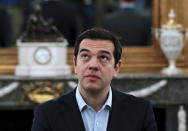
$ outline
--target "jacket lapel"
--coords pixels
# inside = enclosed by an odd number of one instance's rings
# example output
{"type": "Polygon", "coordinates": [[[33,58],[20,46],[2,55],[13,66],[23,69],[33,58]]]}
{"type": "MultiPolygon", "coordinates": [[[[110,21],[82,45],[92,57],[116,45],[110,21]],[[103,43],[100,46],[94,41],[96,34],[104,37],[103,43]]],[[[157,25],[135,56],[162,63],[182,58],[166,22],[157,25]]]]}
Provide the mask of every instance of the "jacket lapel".
{"type": "Polygon", "coordinates": [[[117,101],[117,99],[114,93],[114,90],[112,90],[112,107],[109,114],[109,118],[107,127],[107,131],[112,131],[118,127],[118,123],[121,121],[118,120],[119,114],[121,111],[120,110],[122,109],[118,108],[117,101]]]}
{"type": "Polygon", "coordinates": [[[70,131],[85,131],[85,129],[81,114],[79,110],[78,104],[77,104],[75,95],[76,91],[75,89],[74,91],[73,91],[65,96],[63,100],[62,101],[67,105],[63,106],[62,105],[62,109],[64,112],[64,117],[66,117],[65,120],[68,120],[66,121],[67,125],[68,126],[70,131]]]}
{"type": "Polygon", "coordinates": [[[123,94],[118,93],[116,90],[112,89],[112,107],[110,111],[109,118],[108,122],[107,131],[111,131],[118,130],[116,131],[123,130],[127,130],[129,131],[131,123],[130,123],[129,119],[128,119],[130,115],[129,116],[129,111],[127,111],[127,106],[129,106],[125,102],[123,97],[120,96],[123,94]],[[124,103],[122,102],[124,101],[124,103]]]}

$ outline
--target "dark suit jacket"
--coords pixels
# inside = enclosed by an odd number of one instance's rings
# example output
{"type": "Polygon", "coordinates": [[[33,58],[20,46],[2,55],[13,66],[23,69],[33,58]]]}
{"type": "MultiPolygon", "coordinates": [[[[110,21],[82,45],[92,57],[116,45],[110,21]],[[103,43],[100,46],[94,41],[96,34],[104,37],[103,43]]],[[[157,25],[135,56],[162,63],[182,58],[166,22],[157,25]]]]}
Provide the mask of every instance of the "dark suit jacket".
{"type": "MultiPolygon", "coordinates": [[[[147,101],[122,93],[119,92],[113,89],[112,92],[112,107],[109,115],[109,119],[107,129],[107,131],[157,131],[156,126],[154,115],[153,113],[151,104],[147,101]]],[[[32,131],[85,131],[85,130],[82,118],[76,100],[75,94],[75,90],[70,93],[62,96],[61,97],[38,106],[35,111],[34,116],[32,131]]]]}
{"type": "Polygon", "coordinates": [[[103,23],[103,27],[113,32],[122,38],[120,41],[123,46],[140,46],[147,45],[151,36],[150,33],[151,24],[150,19],[135,10],[136,9],[129,8],[125,9],[120,9],[117,11],[113,13],[106,16],[105,17],[103,23]]]}

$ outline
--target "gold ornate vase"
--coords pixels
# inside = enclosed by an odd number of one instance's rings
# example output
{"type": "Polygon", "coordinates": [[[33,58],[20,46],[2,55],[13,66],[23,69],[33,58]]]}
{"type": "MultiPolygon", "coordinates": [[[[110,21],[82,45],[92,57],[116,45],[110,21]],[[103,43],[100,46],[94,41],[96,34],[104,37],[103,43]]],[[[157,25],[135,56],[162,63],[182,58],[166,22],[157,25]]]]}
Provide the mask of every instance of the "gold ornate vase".
{"type": "Polygon", "coordinates": [[[175,18],[176,16],[173,10],[174,9],[171,9],[168,15],[169,19],[167,23],[167,24],[164,25],[163,24],[161,29],[159,29],[160,36],[159,41],[160,39],[160,46],[163,52],[168,60],[169,66],[161,71],[163,73],[161,74],[169,75],[173,75],[180,74],[182,71],[178,68],[176,66],[176,61],[179,56],[181,53],[184,46],[185,41],[184,38],[183,30],[182,25],[176,23],[175,18]]]}

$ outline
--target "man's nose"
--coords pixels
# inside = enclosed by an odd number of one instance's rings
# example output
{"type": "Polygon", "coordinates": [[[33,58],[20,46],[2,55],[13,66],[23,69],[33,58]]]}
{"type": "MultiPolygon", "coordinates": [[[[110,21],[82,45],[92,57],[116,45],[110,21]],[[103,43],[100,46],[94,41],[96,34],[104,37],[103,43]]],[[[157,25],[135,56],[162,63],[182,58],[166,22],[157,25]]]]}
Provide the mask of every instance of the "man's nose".
{"type": "Polygon", "coordinates": [[[99,62],[97,58],[92,58],[89,63],[89,69],[92,70],[98,70],[99,68],[99,62]]]}

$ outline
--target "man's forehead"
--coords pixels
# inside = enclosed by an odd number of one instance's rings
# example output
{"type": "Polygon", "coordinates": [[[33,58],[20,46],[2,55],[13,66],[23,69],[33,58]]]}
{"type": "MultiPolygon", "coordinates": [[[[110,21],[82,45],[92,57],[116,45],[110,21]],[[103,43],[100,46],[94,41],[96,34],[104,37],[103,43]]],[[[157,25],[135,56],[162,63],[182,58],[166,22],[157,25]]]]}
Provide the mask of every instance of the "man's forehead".
{"type": "Polygon", "coordinates": [[[94,53],[101,54],[105,54],[112,55],[112,52],[108,50],[101,50],[95,51],[84,48],[83,48],[81,49],[80,49],[79,53],[83,52],[94,53]]]}
{"type": "Polygon", "coordinates": [[[113,43],[109,40],[101,40],[97,39],[95,40],[89,39],[85,39],[81,41],[79,51],[83,50],[84,49],[91,51],[96,50],[101,52],[102,51],[112,52],[114,51],[114,47],[113,43]]]}

